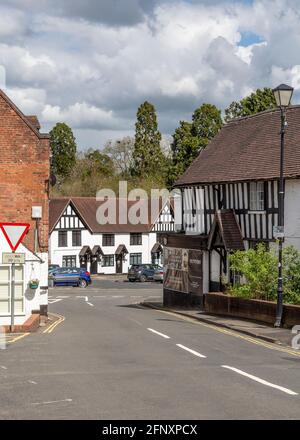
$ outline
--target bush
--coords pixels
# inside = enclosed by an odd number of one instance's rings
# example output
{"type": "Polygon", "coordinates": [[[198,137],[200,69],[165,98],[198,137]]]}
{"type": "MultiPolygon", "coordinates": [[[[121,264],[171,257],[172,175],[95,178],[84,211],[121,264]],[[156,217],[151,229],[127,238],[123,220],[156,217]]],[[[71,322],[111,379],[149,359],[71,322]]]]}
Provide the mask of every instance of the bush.
{"type": "MultiPolygon", "coordinates": [[[[259,244],[256,249],[250,249],[246,251],[237,251],[229,256],[231,269],[241,274],[244,278],[243,282],[234,285],[229,287],[229,291],[232,295],[250,299],[255,299],[275,301],[277,297],[278,255],[273,251],[267,251],[264,244],[259,244]]],[[[300,304],[300,252],[292,246],[287,246],[283,252],[283,300],[285,303],[300,304]]]]}

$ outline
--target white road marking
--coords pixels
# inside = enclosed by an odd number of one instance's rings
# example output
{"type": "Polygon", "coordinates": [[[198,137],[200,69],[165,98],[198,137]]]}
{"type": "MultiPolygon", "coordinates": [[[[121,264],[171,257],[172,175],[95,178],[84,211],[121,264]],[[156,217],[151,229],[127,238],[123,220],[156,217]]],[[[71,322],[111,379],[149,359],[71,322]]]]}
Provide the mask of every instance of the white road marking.
{"type": "Polygon", "coordinates": [[[62,301],[62,299],[48,299],[49,304],[54,304],[54,303],[62,301]]]}
{"type": "Polygon", "coordinates": [[[129,296],[132,298],[142,298],[144,296],[129,296]]]}
{"type": "Polygon", "coordinates": [[[112,296],[112,298],[122,298],[125,296],[119,295],[116,295],[112,296]]]}
{"type": "Polygon", "coordinates": [[[28,380],[28,384],[29,383],[37,385],[37,382],[30,380],[28,380]]]}
{"type": "Polygon", "coordinates": [[[185,350],[194,355],[201,358],[206,358],[206,356],[201,354],[200,353],[185,346],[181,344],[176,344],[177,347],[178,345],[178,347],[183,349],[184,350],[185,350]]]}
{"type": "Polygon", "coordinates": [[[103,295],[101,296],[94,296],[94,298],[105,298],[107,297],[103,295]]]}
{"type": "Polygon", "coordinates": [[[88,302],[87,303],[87,304],[93,307],[95,306],[91,303],[89,302],[88,302]]]}
{"type": "Polygon", "coordinates": [[[65,296],[61,295],[63,296],[58,296],[55,298],[61,298],[62,299],[71,297],[69,295],[65,296]]]}
{"type": "Polygon", "coordinates": [[[33,405],[44,405],[56,403],[68,402],[72,402],[72,399],[65,399],[61,400],[51,401],[37,402],[31,404],[33,405]]]}
{"type": "Polygon", "coordinates": [[[146,329],[149,330],[149,331],[158,335],[166,339],[170,339],[170,337],[153,329],[149,328],[146,329]]]}
{"type": "Polygon", "coordinates": [[[275,384],[271,383],[259,378],[259,377],[249,374],[243,371],[233,367],[225,365],[222,365],[223,368],[229,369],[239,374],[249,378],[257,382],[262,384],[279,390],[290,395],[297,395],[299,394],[291,390],[275,384]]]}
{"type": "Polygon", "coordinates": [[[1,364],[0,368],[6,370],[7,370],[7,367],[2,365],[1,364]]]}

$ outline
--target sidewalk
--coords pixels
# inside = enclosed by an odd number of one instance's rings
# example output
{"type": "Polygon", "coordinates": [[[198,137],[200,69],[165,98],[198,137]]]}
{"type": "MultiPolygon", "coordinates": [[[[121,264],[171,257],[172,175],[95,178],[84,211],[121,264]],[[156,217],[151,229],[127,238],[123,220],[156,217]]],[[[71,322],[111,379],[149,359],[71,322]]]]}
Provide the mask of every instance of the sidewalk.
{"type": "Polygon", "coordinates": [[[185,316],[196,319],[203,322],[235,331],[272,343],[288,346],[290,347],[293,335],[291,329],[275,328],[261,323],[229,317],[207,314],[206,312],[195,309],[172,308],[166,307],[165,308],[161,302],[143,302],[141,305],[151,308],[172,312],[185,316]]]}

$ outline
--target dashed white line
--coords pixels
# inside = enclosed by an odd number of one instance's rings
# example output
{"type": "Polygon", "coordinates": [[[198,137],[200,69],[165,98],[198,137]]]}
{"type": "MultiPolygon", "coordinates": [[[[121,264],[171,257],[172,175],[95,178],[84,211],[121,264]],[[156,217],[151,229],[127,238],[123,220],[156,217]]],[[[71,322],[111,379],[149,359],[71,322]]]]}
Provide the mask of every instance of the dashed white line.
{"type": "Polygon", "coordinates": [[[146,329],[153,333],[158,335],[166,339],[170,339],[170,337],[153,329],[152,328],[148,328],[146,329]]]}
{"type": "Polygon", "coordinates": [[[60,298],[63,299],[71,297],[68,295],[66,296],[62,295],[60,296],[56,296],[56,298],[60,298]]]}
{"type": "Polygon", "coordinates": [[[37,382],[36,382],[32,380],[28,380],[28,383],[32,384],[37,385],[37,382]]]}
{"type": "Polygon", "coordinates": [[[225,365],[222,365],[222,368],[228,369],[233,371],[241,375],[253,380],[266,386],[268,386],[279,390],[287,394],[292,395],[297,395],[299,394],[289,389],[283,387],[266,381],[258,377],[247,373],[243,371],[233,367],[225,365]]]}
{"type": "Polygon", "coordinates": [[[112,296],[112,298],[122,298],[125,296],[119,295],[114,295],[116,296],[112,296]]]}
{"type": "Polygon", "coordinates": [[[31,404],[33,405],[44,405],[56,403],[68,402],[72,402],[72,399],[63,399],[63,400],[47,401],[41,402],[37,402],[31,404]]]}
{"type": "Polygon", "coordinates": [[[206,356],[201,354],[202,353],[200,353],[185,346],[181,344],[177,344],[175,345],[184,350],[185,350],[194,355],[201,358],[206,358],[206,356]]]}
{"type": "Polygon", "coordinates": [[[7,367],[2,365],[1,364],[0,368],[6,370],[7,370],[7,367]]]}
{"type": "Polygon", "coordinates": [[[129,296],[132,298],[142,298],[144,296],[129,296]]]}
{"type": "Polygon", "coordinates": [[[88,302],[87,303],[88,305],[92,307],[94,307],[94,305],[92,303],[88,302]]]}

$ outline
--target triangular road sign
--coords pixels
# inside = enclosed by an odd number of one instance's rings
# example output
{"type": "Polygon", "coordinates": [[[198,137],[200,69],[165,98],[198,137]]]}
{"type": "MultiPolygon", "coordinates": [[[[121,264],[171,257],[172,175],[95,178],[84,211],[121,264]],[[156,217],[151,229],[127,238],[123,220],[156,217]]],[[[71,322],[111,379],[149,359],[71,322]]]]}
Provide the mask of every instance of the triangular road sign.
{"type": "Polygon", "coordinates": [[[15,252],[22,241],[23,239],[30,227],[30,224],[24,223],[0,223],[0,228],[2,231],[9,245],[13,252],[15,252]]]}

